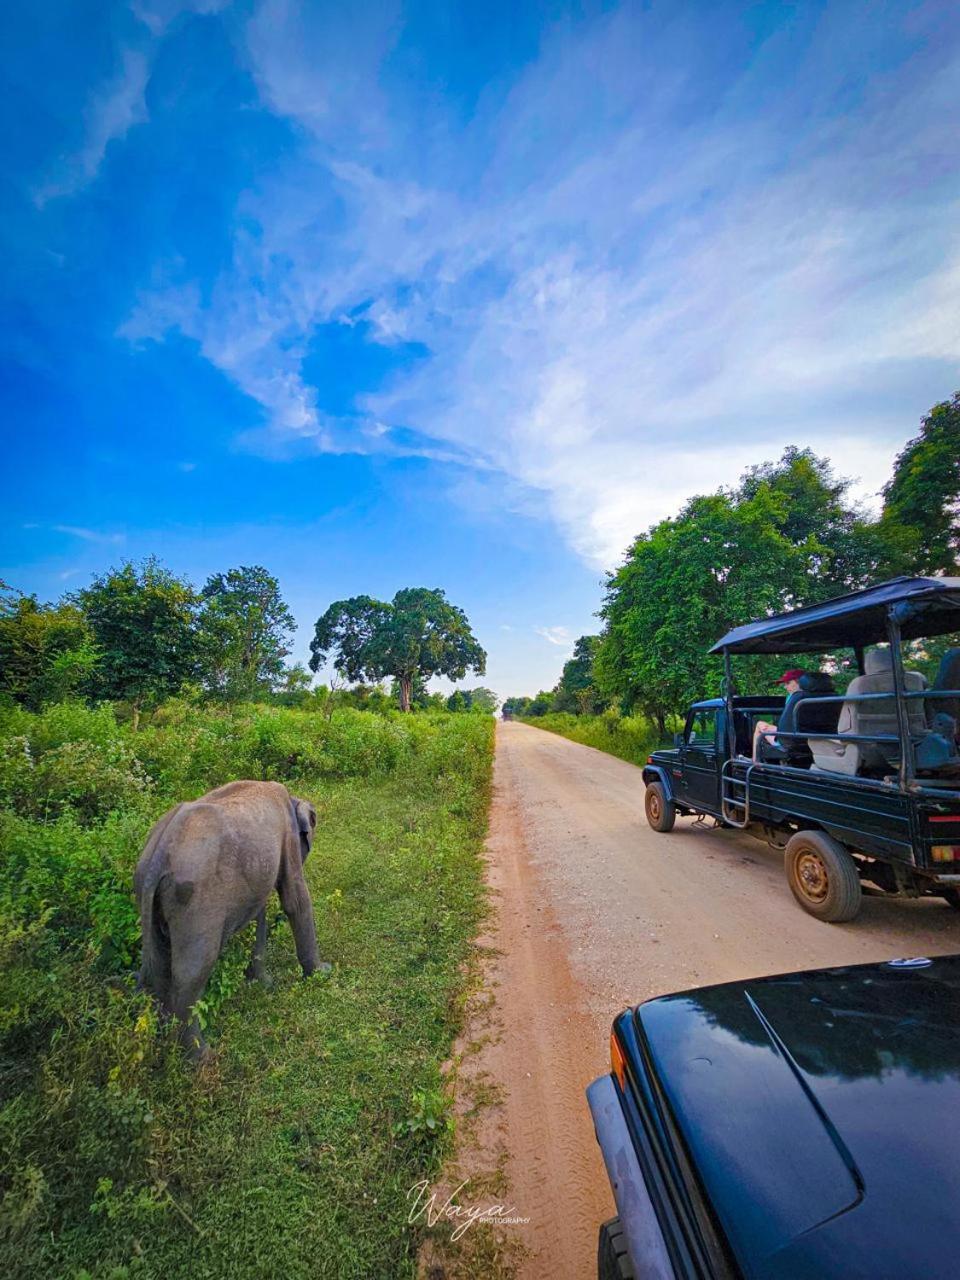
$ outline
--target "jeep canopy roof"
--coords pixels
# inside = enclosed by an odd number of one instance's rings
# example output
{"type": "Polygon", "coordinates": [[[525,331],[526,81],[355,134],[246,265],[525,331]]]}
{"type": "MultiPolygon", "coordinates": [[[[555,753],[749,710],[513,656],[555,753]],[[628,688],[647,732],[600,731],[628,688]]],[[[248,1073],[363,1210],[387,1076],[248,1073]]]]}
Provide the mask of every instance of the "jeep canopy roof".
{"type": "Polygon", "coordinates": [[[724,636],[710,649],[711,654],[725,651],[744,654],[822,652],[838,648],[859,648],[886,641],[888,610],[895,605],[902,638],[909,639],[941,635],[960,629],[960,578],[901,577],[814,605],[735,627],[724,636]]]}

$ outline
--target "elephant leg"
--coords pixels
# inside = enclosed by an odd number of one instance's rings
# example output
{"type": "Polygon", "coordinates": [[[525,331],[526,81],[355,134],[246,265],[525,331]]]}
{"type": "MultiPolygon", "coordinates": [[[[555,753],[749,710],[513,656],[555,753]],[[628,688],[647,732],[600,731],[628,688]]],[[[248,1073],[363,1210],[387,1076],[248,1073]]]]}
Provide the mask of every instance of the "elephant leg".
{"type": "Polygon", "coordinates": [[[263,907],[256,918],[256,933],[250,961],[245,973],[247,980],[265,981],[264,960],[268,933],[266,907],[263,907]]]}
{"type": "Polygon", "coordinates": [[[221,930],[217,929],[212,937],[189,938],[181,947],[174,946],[172,957],[172,978],[169,1002],[169,1010],[180,1021],[180,1040],[189,1058],[196,1063],[203,1061],[209,1053],[209,1048],[204,1038],[194,1008],[204,991],[219,954],[221,930]]]}
{"type": "Polygon", "coordinates": [[[332,966],[319,960],[313,909],[309,891],[301,879],[292,883],[285,881],[280,888],[281,904],[293,931],[296,951],[304,976],[308,977],[318,970],[328,971],[332,966]]]}

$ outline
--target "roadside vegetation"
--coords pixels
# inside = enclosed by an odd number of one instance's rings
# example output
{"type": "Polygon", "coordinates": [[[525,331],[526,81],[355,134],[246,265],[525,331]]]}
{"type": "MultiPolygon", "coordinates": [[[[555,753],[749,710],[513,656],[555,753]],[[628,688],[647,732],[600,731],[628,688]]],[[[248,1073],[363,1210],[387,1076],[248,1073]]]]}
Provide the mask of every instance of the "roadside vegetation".
{"type": "MultiPolygon", "coordinates": [[[[408,1223],[410,1187],[436,1175],[454,1140],[447,1082],[441,1071],[460,1025],[473,945],[485,908],[481,857],[492,762],[494,695],[481,688],[447,697],[426,691],[432,666],[402,667],[391,691],[377,681],[345,687],[345,659],[324,685],[287,660],[293,623],[274,578],[259,566],[213,575],[200,590],[150,561],[118,566],[52,605],[7,589],[0,595],[0,1231],[0,1274],[92,1280],[195,1275],[216,1278],[413,1276],[425,1225],[408,1223]],[[197,1008],[216,1056],[199,1073],[187,1065],[170,1027],[159,1026],[152,1000],[134,990],[140,940],[131,876],[152,822],[171,806],[238,778],[279,780],[318,808],[318,829],[306,871],[314,902],[320,952],[333,971],[302,981],[289,930],[277,904],[267,958],[271,987],[243,981],[253,927],[228,945],[197,1008]]],[[[386,621],[414,651],[418,629],[433,636],[432,661],[483,669],[484,656],[462,615],[438,593],[415,590],[386,621]]],[[[380,667],[368,652],[362,671],[379,677],[395,666],[387,647],[380,667]]]]}
{"type": "Polygon", "coordinates": [[[307,1275],[336,1277],[413,1274],[417,1232],[406,1225],[408,1187],[435,1172],[450,1140],[441,1069],[457,1027],[464,964],[484,906],[480,858],[492,746],[489,716],[336,711],[329,719],[308,711],[247,705],[212,709],[168,702],[137,733],[107,705],[90,709],[68,701],[36,713],[13,707],[0,713],[0,960],[0,1271],[17,1276],[307,1275]],[[329,977],[299,980],[289,928],[276,927],[267,954],[274,990],[242,982],[250,937],[236,939],[219,964],[201,1008],[218,1054],[214,1067],[197,1079],[132,983],[140,935],[131,888],[132,871],[150,823],[172,803],[236,777],[277,778],[315,803],[321,820],[307,871],[314,898],[321,954],[336,966],[329,977]]]}
{"type": "MultiPolygon", "coordinates": [[[[778,462],[750,467],[737,487],[691,498],[677,514],[636,537],[621,566],[607,575],[600,634],[580,638],[555,687],[532,696],[506,698],[503,713],[633,760],[642,760],[648,748],[680,726],[672,719],[693,701],[721,693],[721,659],[707,655],[710,645],[730,628],[761,616],[819,602],[894,576],[960,574],[960,393],[933,408],[897,457],[877,515],[850,499],[850,482],[836,477],[829,462],[807,449],[787,448],[778,462]]],[[[765,690],[786,667],[828,664],[842,684],[851,671],[849,653],[739,659],[736,674],[744,690],[765,690]]],[[[943,652],[960,640],[954,635],[912,650],[910,665],[932,678],[943,652]]]]}

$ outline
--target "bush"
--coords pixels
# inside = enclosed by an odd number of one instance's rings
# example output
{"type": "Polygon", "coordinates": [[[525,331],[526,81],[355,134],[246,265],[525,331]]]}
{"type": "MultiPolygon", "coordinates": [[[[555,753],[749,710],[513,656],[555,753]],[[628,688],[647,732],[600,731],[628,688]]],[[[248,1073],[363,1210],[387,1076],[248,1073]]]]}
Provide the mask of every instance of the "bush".
{"type": "Polygon", "coordinates": [[[597,716],[578,716],[570,713],[556,712],[539,716],[528,721],[536,726],[616,756],[635,764],[643,764],[651,750],[656,747],[658,738],[656,726],[641,716],[621,716],[616,709],[610,709],[597,716]]]}

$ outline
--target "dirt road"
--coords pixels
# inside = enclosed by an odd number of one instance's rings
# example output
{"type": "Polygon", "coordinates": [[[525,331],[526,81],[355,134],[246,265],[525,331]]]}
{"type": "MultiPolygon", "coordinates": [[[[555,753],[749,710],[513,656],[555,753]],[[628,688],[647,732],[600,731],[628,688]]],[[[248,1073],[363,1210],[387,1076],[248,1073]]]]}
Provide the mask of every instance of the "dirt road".
{"type": "Polygon", "coordinates": [[[596,1230],[613,1208],[583,1093],[587,1082],[606,1069],[611,1018],[625,1005],[684,987],[794,969],[960,950],[960,915],[934,900],[897,902],[868,897],[858,920],[846,925],[824,925],[801,912],[786,887],[780,854],[741,833],[702,830],[683,818],[669,836],[653,833],[644,820],[641,770],[629,764],[529,726],[506,722],[498,726],[494,800],[488,851],[490,881],[497,896],[499,919],[492,941],[500,951],[494,973],[501,1025],[499,1040],[483,1051],[484,1067],[504,1088],[501,1127],[507,1149],[512,1205],[530,1223],[517,1229],[530,1252],[522,1275],[553,1280],[586,1280],[595,1275],[596,1230]]]}

